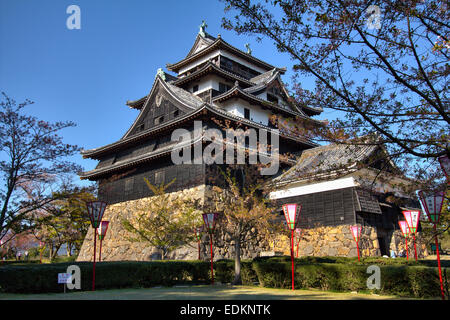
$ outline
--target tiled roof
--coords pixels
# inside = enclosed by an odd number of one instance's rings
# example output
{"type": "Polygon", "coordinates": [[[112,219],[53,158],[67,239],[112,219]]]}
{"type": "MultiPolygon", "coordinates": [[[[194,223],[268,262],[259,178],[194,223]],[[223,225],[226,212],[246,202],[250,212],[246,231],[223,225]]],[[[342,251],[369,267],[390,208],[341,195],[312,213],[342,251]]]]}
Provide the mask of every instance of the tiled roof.
{"type": "Polygon", "coordinates": [[[267,70],[275,68],[275,67],[247,53],[233,46],[226,42],[219,36],[214,41],[204,48],[177,62],[172,64],[168,63],[166,66],[168,70],[177,72],[181,67],[193,61],[199,57],[216,49],[221,48],[227,49],[233,53],[245,59],[249,60],[253,63],[267,70]]]}
{"type": "Polygon", "coordinates": [[[169,90],[170,90],[180,99],[184,102],[197,109],[197,108],[201,107],[204,103],[202,99],[190,92],[181,88],[166,82],[165,84],[168,86],[169,90]]]}
{"type": "Polygon", "coordinates": [[[303,151],[297,162],[297,164],[281,175],[273,180],[275,183],[286,183],[297,180],[301,178],[305,178],[325,173],[329,173],[335,171],[349,171],[358,163],[363,162],[373,155],[380,146],[376,144],[350,144],[351,142],[348,144],[331,144],[310,149],[303,151]]]}

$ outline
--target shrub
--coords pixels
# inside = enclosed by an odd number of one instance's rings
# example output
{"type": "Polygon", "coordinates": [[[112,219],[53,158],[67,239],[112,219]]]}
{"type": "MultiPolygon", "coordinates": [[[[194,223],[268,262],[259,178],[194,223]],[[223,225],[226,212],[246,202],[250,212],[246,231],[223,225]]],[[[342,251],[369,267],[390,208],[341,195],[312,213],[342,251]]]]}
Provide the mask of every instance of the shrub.
{"type": "MultiPolygon", "coordinates": [[[[294,277],[296,289],[308,289],[312,288],[324,290],[341,291],[367,291],[367,280],[369,276],[366,272],[368,266],[373,264],[378,265],[376,259],[372,259],[359,263],[338,263],[332,259],[310,257],[296,260],[294,277]],[[321,261],[326,261],[332,263],[325,263],[321,261]]],[[[426,267],[419,264],[412,265],[398,261],[389,265],[379,265],[381,276],[381,288],[374,292],[389,295],[406,296],[422,298],[431,297],[438,297],[440,293],[439,277],[437,268],[426,267]]],[[[291,288],[291,261],[278,257],[274,259],[254,259],[253,267],[262,286],[277,288],[291,288]]],[[[445,279],[444,287],[449,287],[449,280],[445,279]]]]}
{"type": "MultiPolygon", "coordinates": [[[[209,263],[198,261],[163,261],[141,262],[102,262],[96,263],[96,281],[95,285],[97,289],[103,289],[133,287],[149,287],[158,285],[169,286],[180,284],[192,283],[196,284],[201,283],[209,283],[210,276],[209,263]]],[[[57,284],[57,273],[65,273],[69,265],[79,265],[81,273],[81,290],[90,290],[92,285],[92,263],[86,262],[73,262],[71,263],[65,263],[28,265],[24,266],[20,265],[3,266],[0,270],[0,288],[3,292],[22,293],[61,292],[63,289],[62,284],[57,284]]]]}
{"type": "MultiPolygon", "coordinates": [[[[375,258],[363,259],[358,263],[357,259],[349,258],[319,257],[306,257],[295,260],[295,289],[307,289],[311,288],[335,291],[367,291],[367,280],[369,276],[366,270],[369,265],[379,265],[381,273],[381,287],[373,292],[382,294],[423,298],[440,296],[440,289],[438,271],[436,267],[428,267],[427,263],[394,259],[375,258]]],[[[178,284],[199,284],[210,283],[210,263],[206,261],[162,261],[140,262],[124,261],[120,262],[100,262],[96,264],[96,289],[103,289],[162,286],[170,286],[178,284]]],[[[81,290],[90,290],[92,283],[92,262],[73,262],[72,263],[3,265],[0,269],[0,290],[4,292],[17,293],[63,292],[62,284],[57,284],[57,274],[65,272],[68,266],[74,264],[79,266],[81,271],[81,290]]],[[[286,257],[265,257],[241,261],[241,277],[244,285],[252,285],[257,281],[262,287],[283,288],[291,288],[291,258],[286,257]]],[[[234,260],[224,259],[214,262],[214,275],[218,282],[229,283],[234,279],[234,260]]],[[[447,269],[443,268],[444,286],[448,294],[449,280],[447,276],[447,269]]]]}

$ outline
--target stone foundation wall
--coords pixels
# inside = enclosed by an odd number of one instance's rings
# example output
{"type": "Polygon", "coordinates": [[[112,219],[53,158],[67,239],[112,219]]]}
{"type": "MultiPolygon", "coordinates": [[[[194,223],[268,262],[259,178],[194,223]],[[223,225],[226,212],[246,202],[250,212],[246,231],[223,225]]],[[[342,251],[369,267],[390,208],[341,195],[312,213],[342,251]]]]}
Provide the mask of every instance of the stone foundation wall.
{"type": "MultiPolygon", "coordinates": [[[[136,206],[144,205],[148,201],[152,201],[152,197],[114,204],[107,207],[103,219],[110,221],[107,234],[102,244],[102,261],[147,261],[160,259],[160,253],[157,249],[152,247],[146,242],[131,242],[126,239],[131,236],[123,227],[121,222],[122,218],[130,219],[136,206]]],[[[349,225],[341,225],[330,227],[319,227],[303,230],[298,252],[299,256],[326,256],[357,257],[356,244],[352,236],[349,225]]],[[[400,231],[388,232],[364,226],[359,244],[361,257],[376,256],[381,256],[380,247],[378,237],[386,238],[388,248],[398,252],[405,247],[405,241],[400,231]]],[[[290,255],[290,239],[286,236],[280,236],[273,239],[266,239],[257,235],[253,240],[241,244],[241,259],[253,258],[263,255],[274,255],[279,254],[290,255]]],[[[234,242],[217,228],[213,238],[214,260],[226,258],[233,259],[235,251],[234,242]]],[[[201,203],[209,203],[213,200],[210,187],[203,185],[172,193],[172,197],[180,197],[184,199],[199,199],[201,203]]],[[[198,243],[196,242],[184,246],[168,254],[167,259],[193,260],[198,259],[198,243]]],[[[78,257],[76,261],[93,261],[93,239],[94,231],[91,227],[87,234],[78,257]]],[[[210,248],[209,235],[204,234],[200,244],[200,259],[205,260],[210,260],[210,248]]],[[[416,243],[419,259],[428,255],[425,244],[419,233],[416,243]]],[[[408,242],[410,259],[414,259],[414,248],[411,236],[408,242]]],[[[100,243],[97,238],[97,262],[100,243]]],[[[295,245],[294,254],[298,250],[295,245]]],[[[252,234],[257,230],[251,230],[252,234]]]]}
{"type": "MultiPolygon", "coordinates": [[[[103,219],[110,222],[108,227],[107,234],[102,244],[102,261],[144,261],[159,260],[161,256],[160,252],[155,248],[151,247],[148,242],[131,242],[126,239],[132,236],[129,232],[124,229],[121,222],[123,218],[129,219],[133,213],[133,208],[144,205],[148,201],[152,201],[152,197],[141,199],[119,203],[107,206],[103,219]]],[[[222,234],[219,227],[213,237],[213,254],[214,260],[226,258],[234,258],[235,247],[233,241],[222,234]]],[[[171,197],[180,197],[183,199],[199,199],[201,203],[209,203],[212,199],[212,194],[209,186],[201,185],[196,187],[177,192],[171,193],[171,197]]],[[[241,256],[243,259],[256,257],[263,251],[268,250],[267,241],[258,235],[254,240],[241,245],[241,256]]],[[[194,242],[181,247],[167,255],[166,259],[187,260],[194,260],[198,259],[198,243],[194,242]]],[[[94,229],[90,228],[86,236],[79,254],[77,261],[93,261],[93,241],[94,229]]],[[[210,242],[208,234],[204,234],[200,244],[200,258],[203,260],[210,260],[210,242]]],[[[97,238],[97,260],[99,252],[100,244],[97,238]]]]}
{"type": "MultiPolygon", "coordinates": [[[[298,256],[326,256],[349,257],[357,257],[357,247],[352,235],[349,224],[340,226],[326,227],[320,227],[303,230],[302,238],[299,243],[298,256]]],[[[366,226],[363,229],[359,243],[360,257],[368,257],[381,256],[381,252],[378,237],[382,236],[388,239],[389,249],[399,253],[401,249],[405,249],[405,241],[399,230],[394,232],[386,233],[376,230],[376,228],[366,226]]],[[[271,250],[280,254],[286,255],[290,255],[290,239],[286,236],[279,236],[271,246],[271,250]]],[[[416,238],[416,245],[418,253],[418,258],[422,258],[428,255],[425,244],[420,234],[416,238]]],[[[412,238],[408,240],[409,254],[410,259],[414,259],[414,250],[412,238]]],[[[297,245],[294,243],[294,254],[297,254],[297,245]]]]}
{"type": "MultiPolygon", "coordinates": [[[[103,219],[109,221],[109,224],[106,236],[102,244],[102,261],[121,261],[125,260],[132,261],[148,261],[160,258],[160,253],[157,249],[152,247],[146,242],[133,242],[126,240],[133,235],[124,229],[121,222],[123,218],[131,218],[133,214],[133,209],[144,204],[148,201],[152,201],[152,197],[142,199],[123,202],[107,206],[103,219]]],[[[94,229],[90,228],[86,236],[79,254],[77,261],[93,261],[93,242],[94,229]]],[[[197,243],[193,243],[168,254],[167,259],[197,259],[197,243]]],[[[199,199],[203,202],[205,190],[205,185],[200,185],[192,188],[177,192],[171,193],[171,197],[177,197],[199,199]]],[[[97,260],[98,261],[99,242],[97,238],[97,260]]]]}

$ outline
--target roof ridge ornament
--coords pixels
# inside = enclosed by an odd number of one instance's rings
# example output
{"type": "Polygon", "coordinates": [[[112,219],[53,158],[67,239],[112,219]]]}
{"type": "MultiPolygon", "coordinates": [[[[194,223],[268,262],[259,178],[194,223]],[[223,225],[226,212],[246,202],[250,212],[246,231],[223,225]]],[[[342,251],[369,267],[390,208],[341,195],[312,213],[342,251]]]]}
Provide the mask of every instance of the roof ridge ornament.
{"type": "Polygon", "coordinates": [[[162,80],[166,81],[166,77],[165,73],[162,68],[158,68],[157,73],[155,77],[155,79],[158,75],[159,76],[163,79],[162,80]]]}
{"type": "Polygon", "coordinates": [[[250,44],[248,43],[246,43],[245,46],[247,49],[247,54],[251,55],[252,53],[252,49],[251,51],[250,44]]]}
{"type": "Polygon", "coordinates": [[[206,29],[207,25],[205,21],[203,20],[202,19],[202,23],[199,27],[200,29],[198,34],[202,36],[202,37],[206,37],[206,29]]]}

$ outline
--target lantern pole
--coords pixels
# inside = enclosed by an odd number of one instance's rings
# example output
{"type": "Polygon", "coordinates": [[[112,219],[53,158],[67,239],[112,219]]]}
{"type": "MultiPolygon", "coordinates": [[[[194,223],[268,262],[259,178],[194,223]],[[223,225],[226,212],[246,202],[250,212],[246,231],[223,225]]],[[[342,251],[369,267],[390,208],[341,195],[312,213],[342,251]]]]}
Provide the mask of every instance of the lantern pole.
{"type": "Polygon", "coordinates": [[[91,222],[91,224],[94,229],[94,244],[93,267],[92,291],[95,291],[95,276],[96,254],[96,247],[97,229],[99,226],[101,221],[107,205],[105,202],[101,201],[92,201],[86,203],[87,208],[91,222]]]}
{"type": "Polygon", "coordinates": [[[214,278],[213,261],[213,253],[212,236],[212,231],[210,234],[210,244],[211,260],[211,270],[212,280],[212,284],[214,284],[214,278]]]}
{"type": "Polygon", "coordinates": [[[360,262],[360,256],[359,243],[358,245],[359,240],[359,238],[356,242],[357,250],[358,258],[358,262],[360,262]]]}
{"type": "Polygon", "coordinates": [[[215,227],[215,223],[218,215],[217,213],[205,213],[202,215],[206,228],[208,229],[210,237],[210,241],[211,261],[211,274],[212,284],[214,284],[214,279],[213,258],[213,240],[212,242],[213,232],[215,227]]]}
{"type": "Polygon", "coordinates": [[[294,241],[293,243],[294,237],[294,231],[292,228],[291,233],[291,255],[292,273],[291,277],[292,281],[292,290],[294,290],[294,251],[293,253],[294,247],[294,241]]]}
{"type": "Polygon", "coordinates": [[[100,224],[100,232],[98,233],[98,237],[100,241],[99,261],[100,262],[101,262],[102,244],[103,239],[106,235],[107,230],[109,223],[109,221],[101,221],[100,224]]]}
{"type": "Polygon", "coordinates": [[[414,247],[415,259],[417,262],[418,258],[417,255],[416,242],[415,233],[413,233],[413,239],[414,247]]]}
{"type": "Polygon", "coordinates": [[[296,244],[296,258],[298,258],[299,244],[299,243],[301,239],[301,229],[297,228],[296,227],[295,232],[296,237],[294,237],[296,244]]]}
{"type": "Polygon", "coordinates": [[[439,276],[440,282],[441,294],[442,300],[445,300],[445,296],[444,292],[442,275],[440,259],[439,248],[437,233],[437,229],[436,224],[433,224],[433,227],[435,235],[435,241],[437,257],[438,265],[439,276]]]}
{"type": "Polygon", "coordinates": [[[101,262],[101,257],[102,247],[102,243],[103,237],[100,238],[100,242],[99,257],[99,262],[101,262]]]}
{"type": "Polygon", "coordinates": [[[406,255],[408,261],[409,259],[409,257],[408,250],[409,252],[408,247],[407,236],[405,236],[405,241],[406,251],[406,255]]]}
{"type": "MultiPolygon", "coordinates": [[[[437,233],[437,225],[439,222],[443,204],[444,200],[445,194],[444,192],[436,192],[431,196],[425,196],[422,191],[418,191],[418,194],[420,201],[422,207],[426,213],[429,221],[433,224],[434,235],[436,248],[436,252],[438,265],[439,278],[440,282],[441,296],[442,300],[445,300],[445,296],[444,292],[442,275],[440,259],[438,238],[437,233]]],[[[447,174],[447,172],[443,171],[447,174]]]]}
{"type": "Polygon", "coordinates": [[[291,255],[292,275],[291,273],[292,281],[292,290],[294,290],[294,275],[295,277],[294,270],[294,231],[296,226],[298,222],[298,217],[301,209],[301,205],[299,206],[296,204],[284,204],[282,207],[285,217],[288,229],[291,231],[291,239],[290,251],[291,255]]]}
{"type": "Polygon", "coordinates": [[[350,229],[353,237],[356,243],[357,249],[358,262],[360,262],[360,254],[359,245],[360,231],[360,227],[356,226],[350,226],[350,229]],[[356,235],[355,233],[356,230],[356,235]]]}
{"type": "Polygon", "coordinates": [[[94,228],[94,247],[93,264],[93,272],[92,287],[92,291],[95,291],[95,274],[96,256],[96,244],[97,232],[97,228],[94,228]]]}

